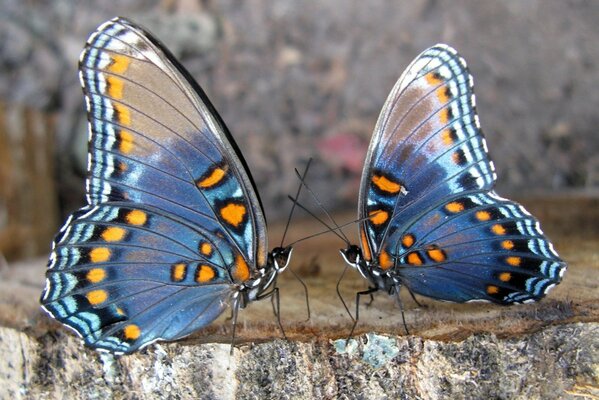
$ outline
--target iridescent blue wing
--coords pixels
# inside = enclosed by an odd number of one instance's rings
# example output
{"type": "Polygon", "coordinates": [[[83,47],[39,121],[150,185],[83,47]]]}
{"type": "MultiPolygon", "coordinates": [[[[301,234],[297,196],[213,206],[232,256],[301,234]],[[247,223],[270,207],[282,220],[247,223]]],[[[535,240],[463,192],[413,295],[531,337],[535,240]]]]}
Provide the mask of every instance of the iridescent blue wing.
{"type": "Polygon", "coordinates": [[[488,300],[502,303],[523,302],[540,298],[554,285],[559,283],[565,267],[540,229],[537,221],[518,204],[501,198],[493,192],[496,176],[477,117],[471,76],[463,59],[450,46],[436,45],[426,50],[415,59],[395,85],[383,108],[370,145],[362,178],[359,205],[359,217],[367,219],[360,226],[361,244],[364,255],[374,265],[397,274],[402,282],[414,292],[438,299],[451,301],[488,300]]]}
{"type": "Polygon", "coordinates": [[[499,197],[494,191],[465,194],[448,199],[436,208],[423,213],[418,220],[401,227],[402,231],[389,236],[389,243],[394,243],[393,253],[398,265],[395,272],[402,282],[414,292],[433,298],[457,302],[476,300],[486,300],[502,304],[521,303],[539,300],[553,287],[559,283],[566,267],[540,229],[538,221],[520,205],[512,201],[499,197]]]}
{"type": "Polygon", "coordinates": [[[80,61],[80,78],[86,97],[90,122],[90,160],[88,186],[88,203],[93,204],[116,200],[124,200],[152,205],[170,212],[203,226],[222,227],[250,264],[264,265],[266,257],[266,234],[264,216],[252,181],[230,134],[199,86],[169,52],[166,48],[148,33],[124,19],[116,19],[101,26],[89,39],[80,61]]]}
{"type": "Polygon", "coordinates": [[[87,104],[90,128],[87,196],[89,205],[72,215],[56,238],[50,259],[46,287],[42,297],[43,306],[54,317],[79,333],[90,346],[117,352],[130,352],[159,339],[171,340],[182,337],[210,322],[221,313],[237,290],[236,285],[255,277],[257,270],[266,264],[266,226],[260,202],[245,163],[227,129],[201,89],[169,52],[150,34],[125,19],[117,18],[102,25],[90,37],[80,59],[80,76],[87,104]]]}
{"type": "Polygon", "coordinates": [[[235,250],[228,241],[199,226],[185,221],[173,214],[164,213],[156,208],[127,202],[109,202],[81,209],[72,216],[56,238],[47,273],[47,285],[43,298],[43,306],[54,317],[79,333],[87,345],[120,353],[128,353],[157,340],[171,340],[185,336],[214,320],[228,306],[232,290],[232,280],[227,265],[235,250]]]}

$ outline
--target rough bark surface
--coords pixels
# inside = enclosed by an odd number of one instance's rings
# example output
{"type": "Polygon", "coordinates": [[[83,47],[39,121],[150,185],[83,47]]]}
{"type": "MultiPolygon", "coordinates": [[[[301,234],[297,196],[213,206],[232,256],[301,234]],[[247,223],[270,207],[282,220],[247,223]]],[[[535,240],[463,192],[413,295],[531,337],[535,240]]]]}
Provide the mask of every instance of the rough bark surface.
{"type": "Polygon", "coordinates": [[[238,347],[231,356],[228,344],[183,345],[178,343],[154,346],[139,354],[117,358],[82,348],[78,340],[63,332],[47,335],[38,339],[10,328],[0,328],[0,350],[4,356],[0,373],[4,398],[170,398],[222,399],[241,398],[311,399],[316,398],[428,399],[457,398],[546,399],[591,397],[598,395],[597,386],[599,378],[599,323],[576,323],[546,328],[524,337],[501,339],[492,334],[475,334],[462,341],[435,341],[413,336],[407,337],[381,335],[370,333],[350,342],[347,352],[343,352],[344,340],[336,341],[320,340],[305,342],[279,340],[238,347]]]}

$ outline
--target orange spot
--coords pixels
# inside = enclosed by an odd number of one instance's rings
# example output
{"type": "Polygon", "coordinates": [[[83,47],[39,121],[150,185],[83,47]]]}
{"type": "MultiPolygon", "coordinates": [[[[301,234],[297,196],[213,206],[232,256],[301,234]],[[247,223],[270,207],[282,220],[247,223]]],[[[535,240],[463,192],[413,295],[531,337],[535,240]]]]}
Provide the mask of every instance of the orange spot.
{"type": "Polygon", "coordinates": [[[364,258],[367,260],[371,260],[372,257],[369,245],[364,226],[360,226],[360,232],[361,246],[364,253],[364,258]]]}
{"type": "Polygon", "coordinates": [[[426,81],[431,85],[437,85],[443,82],[443,81],[436,72],[430,72],[425,75],[425,77],[426,81]]]}
{"type": "Polygon", "coordinates": [[[452,145],[454,142],[454,136],[451,130],[450,129],[446,129],[441,133],[441,137],[444,144],[448,146],[452,145]]]}
{"type": "Polygon", "coordinates": [[[433,261],[438,262],[442,262],[446,260],[446,256],[444,251],[438,248],[432,248],[426,251],[428,255],[433,261]]]}
{"type": "Polygon", "coordinates": [[[499,292],[499,288],[496,286],[492,285],[488,285],[486,290],[488,294],[492,295],[493,294],[497,294],[499,292]]]}
{"type": "Polygon", "coordinates": [[[507,257],[506,260],[507,263],[512,266],[520,266],[522,260],[521,257],[510,256],[512,257],[507,257]]]}
{"type": "Polygon", "coordinates": [[[106,276],[106,273],[104,269],[100,268],[94,268],[89,271],[86,275],[86,279],[91,283],[98,283],[104,280],[106,276]]]}
{"type": "Polygon", "coordinates": [[[419,266],[423,264],[423,261],[419,254],[416,252],[412,252],[408,254],[407,259],[407,260],[410,265],[414,265],[419,266]]]}
{"type": "Polygon", "coordinates": [[[239,282],[243,282],[247,281],[250,277],[250,271],[248,266],[244,258],[239,254],[237,254],[233,270],[232,275],[235,280],[239,282]]]}
{"type": "Polygon", "coordinates": [[[127,171],[128,167],[126,163],[121,161],[119,161],[117,165],[117,169],[122,173],[126,171],[127,171]]]}
{"type": "Polygon", "coordinates": [[[185,279],[187,267],[187,265],[183,263],[179,263],[174,265],[171,267],[171,279],[176,282],[179,282],[185,279]]]}
{"type": "Polygon", "coordinates": [[[106,80],[108,85],[108,95],[116,99],[121,99],[123,96],[123,88],[124,84],[123,80],[111,75],[112,76],[107,76],[106,80]]]}
{"type": "Polygon", "coordinates": [[[207,265],[200,265],[196,272],[196,281],[200,283],[205,283],[210,281],[214,278],[216,274],[213,268],[207,265]]]}
{"type": "Polygon", "coordinates": [[[87,293],[86,297],[91,305],[95,305],[105,302],[108,297],[108,293],[104,290],[99,289],[101,290],[93,290],[87,293]]]}
{"type": "Polygon", "coordinates": [[[122,240],[126,233],[126,230],[120,227],[108,227],[101,233],[101,237],[106,241],[109,242],[113,242],[122,240]]]}
{"type": "Polygon", "coordinates": [[[514,244],[513,241],[510,240],[506,240],[501,243],[501,245],[502,247],[507,250],[510,250],[514,248],[514,244]]]}
{"type": "Polygon", "coordinates": [[[463,152],[459,151],[456,151],[452,153],[452,160],[454,164],[460,165],[465,162],[463,155],[463,152]]]}
{"type": "Polygon", "coordinates": [[[244,205],[234,203],[230,203],[224,207],[220,211],[221,217],[228,223],[233,226],[236,227],[242,222],[246,213],[246,209],[244,205]]]}
{"type": "Polygon", "coordinates": [[[124,335],[127,340],[133,340],[138,339],[141,333],[140,329],[138,326],[134,324],[130,324],[124,328],[124,335]]]}
{"type": "Polygon", "coordinates": [[[116,310],[119,315],[125,315],[125,313],[123,309],[119,307],[117,307],[116,310]]]}
{"type": "Polygon", "coordinates": [[[509,272],[504,272],[499,275],[499,279],[503,282],[508,282],[511,278],[511,273],[509,272]]]}
{"type": "Polygon", "coordinates": [[[449,122],[450,118],[450,112],[449,108],[445,108],[440,111],[440,119],[442,124],[446,124],[449,122]]]}
{"type": "Polygon", "coordinates": [[[393,194],[398,193],[401,189],[401,184],[394,182],[387,178],[383,176],[374,175],[372,178],[372,182],[381,190],[393,194]]]}
{"type": "Polygon", "coordinates": [[[381,269],[386,270],[394,266],[394,261],[385,250],[382,250],[379,256],[379,265],[381,269]]]}
{"type": "Polygon", "coordinates": [[[123,153],[127,154],[131,152],[133,148],[133,136],[130,132],[123,130],[122,129],[119,133],[119,150],[123,153]]]}
{"type": "Polygon", "coordinates": [[[128,69],[130,62],[130,58],[124,55],[113,55],[112,58],[112,62],[107,69],[111,72],[115,73],[119,73],[119,74],[124,72],[128,69]]]}
{"type": "Polygon", "coordinates": [[[445,206],[446,210],[453,213],[458,213],[464,210],[464,204],[460,202],[455,201],[449,203],[445,206]]]}
{"type": "Polygon", "coordinates": [[[491,213],[487,211],[477,211],[475,215],[478,220],[481,221],[487,221],[491,219],[491,213]]]}
{"type": "Polygon", "coordinates": [[[94,248],[89,254],[90,261],[93,263],[105,262],[106,261],[110,258],[111,254],[111,252],[108,248],[104,247],[100,247],[98,248],[94,248]]]}
{"type": "Polygon", "coordinates": [[[118,120],[121,124],[129,126],[131,123],[131,116],[130,109],[121,103],[115,103],[117,102],[113,103],[113,107],[116,112],[118,120]]]}
{"type": "Polygon", "coordinates": [[[411,234],[406,234],[402,236],[401,240],[402,244],[405,248],[409,248],[410,247],[414,244],[415,240],[414,236],[411,234]]]}
{"type": "Polygon", "coordinates": [[[496,224],[491,227],[491,230],[494,234],[499,235],[505,235],[506,233],[506,229],[500,224],[496,224]]]}
{"type": "Polygon", "coordinates": [[[201,188],[208,188],[212,187],[216,185],[225,177],[227,172],[228,166],[225,165],[225,168],[215,168],[208,177],[203,179],[197,183],[197,186],[201,188]]]}
{"type": "Polygon", "coordinates": [[[388,220],[389,214],[387,211],[381,210],[376,210],[369,212],[370,220],[374,225],[380,225],[384,223],[388,220]]]}
{"type": "Polygon", "coordinates": [[[212,253],[213,249],[211,244],[206,242],[203,242],[200,246],[200,253],[205,256],[210,256],[212,253]]]}
{"type": "Polygon", "coordinates": [[[125,218],[126,222],[132,225],[144,225],[147,221],[147,215],[145,212],[138,210],[132,210],[127,214],[125,218]]]}
{"type": "Polygon", "coordinates": [[[445,104],[450,98],[448,94],[449,87],[443,86],[436,90],[437,96],[441,104],[445,104]]]}

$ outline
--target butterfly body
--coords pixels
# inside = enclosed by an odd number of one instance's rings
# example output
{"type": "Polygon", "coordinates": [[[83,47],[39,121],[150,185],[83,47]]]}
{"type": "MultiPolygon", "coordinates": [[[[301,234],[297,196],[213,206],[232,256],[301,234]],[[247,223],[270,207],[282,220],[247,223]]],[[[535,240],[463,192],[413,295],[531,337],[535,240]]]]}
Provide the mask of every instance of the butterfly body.
{"type": "Polygon", "coordinates": [[[126,19],[117,18],[100,26],[90,37],[80,59],[80,78],[88,110],[89,134],[87,205],[69,218],[54,240],[41,301],[43,307],[51,316],[77,332],[88,346],[116,353],[130,353],[158,340],[174,340],[188,335],[212,322],[230,305],[235,313],[251,302],[276,293],[276,277],[286,268],[292,248],[277,248],[267,253],[266,222],[256,188],[244,160],[231,135],[201,88],[162,44],[149,33],[126,19]]]}
{"type": "Polygon", "coordinates": [[[412,292],[435,299],[454,302],[487,301],[501,304],[524,303],[538,300],[560,281],[566,267],[540,229],[538,221],[517,203],[500,197],[493,191],[496,175],[476,113],[472,79],[463,60],[455,50],[445,45],[436,45],[426,50],[415,59],[400,78],[388,97],[375,128],[364,166],[359,197],[360,246],[352,245],[340,252],[346,262],[357,269],[369,282],[372,288],[396,295],[404,285],[412,292]]]}

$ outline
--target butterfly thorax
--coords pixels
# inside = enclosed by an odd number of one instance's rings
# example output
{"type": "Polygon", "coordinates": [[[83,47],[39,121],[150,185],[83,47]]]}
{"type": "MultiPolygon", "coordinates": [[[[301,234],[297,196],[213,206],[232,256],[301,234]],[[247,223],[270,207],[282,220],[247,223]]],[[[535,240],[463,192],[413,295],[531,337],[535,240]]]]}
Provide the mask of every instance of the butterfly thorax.
{"type": "Polygon", "coordinates": [[[358,270],[363,277],[374,287],[380,290],[393,294],[400,284],[397,277],[395,277],[387,271],[383,270],[376,262],[364,258],[362,251],[357,245],[349,245],[348,248],[339,250],[346,262],[352,267],[358,270]]]}
{"type": "Polygon", "coordinates": [[[240,296],[240,308],[244,308],[252,301],[261,299],[268,296],[276,287],[277,276],[286,269],[289,263],[292,250],[292,247],[275,247],[268,255],[266,265],[262,268],[258,268],[258,276],[243,283],[235,296],[240,296]]]}

